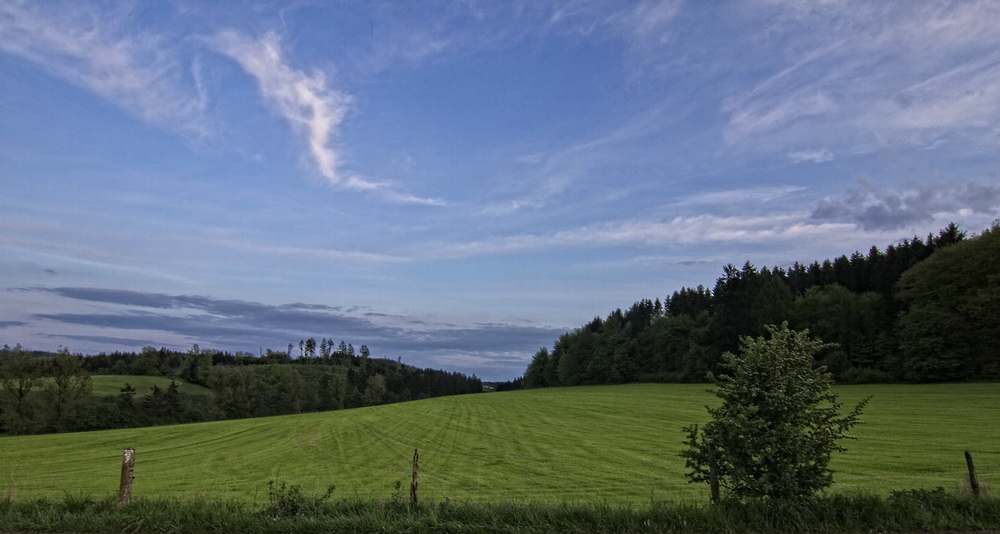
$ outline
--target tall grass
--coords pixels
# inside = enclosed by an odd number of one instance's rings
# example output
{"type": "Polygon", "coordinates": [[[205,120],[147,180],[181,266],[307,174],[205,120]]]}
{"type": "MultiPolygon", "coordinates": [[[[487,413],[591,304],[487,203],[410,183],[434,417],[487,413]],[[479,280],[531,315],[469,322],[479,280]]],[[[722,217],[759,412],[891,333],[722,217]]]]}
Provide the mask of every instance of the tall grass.
{"type": "Polygon", "coordinates": [[[443,501],[412,506],[400,502],[344,500],[325,501],[295,514],[275,514],[274,507],[238,501],[139,499],[120,511],[111,498],[100,500],[67,495],[60,499],[35,499],[23,501],[0,501],[0,532],[238,533],[391,532],[430,533],[646,533],[822,533],[975,531],[1000,529],[1000,499],[959,496],[940,491],[899,492],[886,497],[865,494],[833,495],[802,501],[723,502],[715,505],[665,502],[655,502],[637,507],[604,503],[479,503],[443,501]]]}

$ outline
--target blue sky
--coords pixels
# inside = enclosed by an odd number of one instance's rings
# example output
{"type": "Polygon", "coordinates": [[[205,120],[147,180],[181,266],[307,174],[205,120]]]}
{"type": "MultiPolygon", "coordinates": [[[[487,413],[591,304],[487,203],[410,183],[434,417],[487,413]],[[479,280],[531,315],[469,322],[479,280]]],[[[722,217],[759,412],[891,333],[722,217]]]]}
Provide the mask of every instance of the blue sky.
{"type": "Polygon", "coordinates": [[[713,285],[726,263],[784,266],[837,256],[936,231],[952,221],[976,233],[1000,214],[1000,2],[748,0],[744,2],[620,1],[288,2],[78,2],[4,0],[0,2],[0,342],[88,353],[156,346],[234,350],[280,349],[307,336],[368,345],[374,355],[501,380],[520,375],[533,353],[566,331],[643,298],[663,298],[682,286],[713,285]]]}

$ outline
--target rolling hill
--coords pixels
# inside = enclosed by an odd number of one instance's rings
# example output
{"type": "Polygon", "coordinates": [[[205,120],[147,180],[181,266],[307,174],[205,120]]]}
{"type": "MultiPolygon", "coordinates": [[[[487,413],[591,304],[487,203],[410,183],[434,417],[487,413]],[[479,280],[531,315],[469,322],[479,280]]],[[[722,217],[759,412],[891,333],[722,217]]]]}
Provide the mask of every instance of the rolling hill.
{"type": "MultiPolygon", "coordinates": [[[[685,484],[683,460],[678,458],[685,424],[706,421],[705,403],[713,402],[704,385],[637,384],[532,390],[447,397],[366,408],[290,416],[109,431],[4,438],[0,447],[0,473],[12,498],[46,495],[111,495],[117,490],[122,448],[136,448],[136,478],[133,491],[136,497],[199,497],[267,501],[267,480],[280,479],[318,493],[331,483],[337,486],[335,498],[387,499],[408,489],[413,449],[420,448],[420,493],[423,500],[603,501],[641,503],[651,499],[704,500],[708,489],[685,484]]],[[[836,389],[847,405],[873,394],[856,434],[859,440],[845,443],[849,451],[834,457],[835,491],[865,490],[883,494],[896,489],[945,487],[953,491],[965,475],[963,451],[973,450],[983,484],[1000,484],[1000,432],[994,420],[1000,409],[1000,384],[843,386],[836,389]]]]}
{"type": "MultiPolygon", "coordinates": [[[[113,375],[103,375],[95,374],[91,376],[92,386],[92,396],[118,395],[123,385],[127,382],[134,387],[138,397],[148,394],[153,384],[164,390],[169,387],[172,379],[159,376],[113,375]]],[[[212,395],[212,391],[207,387],[177,379],[173,379],[178,383],[179,391],[186,394],[197,395],[212,395]]]]}

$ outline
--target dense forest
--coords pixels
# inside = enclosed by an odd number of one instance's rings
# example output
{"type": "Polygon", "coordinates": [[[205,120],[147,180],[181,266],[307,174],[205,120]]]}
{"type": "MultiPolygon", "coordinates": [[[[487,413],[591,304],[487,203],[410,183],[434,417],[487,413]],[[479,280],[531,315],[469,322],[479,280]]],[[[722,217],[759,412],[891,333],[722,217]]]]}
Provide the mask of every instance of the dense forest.
{"type": "Polygon", "coordinates": [[[721,363],[723,353],[736,351],[740,336],[761,336],[767,325],[786,322],[794,329],[804,329],[829,344],[817,359],[842,383],[904,381],[919,382],[1000,379],[1000,222],[991,227],[971,239],[954,224],[925,239],[915,237],[890,246],[805,265],[797,263],[788,268],[727,265],[713,287],[682,288],[664,299],[638,301],[625,311],[618,309],[558,338],[552,349],[543,348],[535,354],[523,377],[524,387],[536,387],[623,383],[639,381],[700,382],[721,363]]]}
{"type": "Polygon", "coordinates": [[[446,395],[481,392],[484,386],[478,378],[457,373],[411,367],[396,360],[373,358],[363,344],[359,354],[342,342],[335,348],[332,341],[310,339],[301,341],[298,357],[292,357],[292,345],[284,352],[269,351],[260,356],[200,349],[197,345],[185,352],[148,347],[137,353],[119,352],[89,356],[75,355],[64,349],[54,354],[32,353],[19,346],[4,346],[0,353],[0,431],[10,434],[91,430],[278,415],[359,407],[446,395]],[[163,376],[206,386],[212,395],[184,394],[176,381],[164,389],[154,385],[143,393],[126,381],[118,395],[91,396],[91,374],[163,376]]]}

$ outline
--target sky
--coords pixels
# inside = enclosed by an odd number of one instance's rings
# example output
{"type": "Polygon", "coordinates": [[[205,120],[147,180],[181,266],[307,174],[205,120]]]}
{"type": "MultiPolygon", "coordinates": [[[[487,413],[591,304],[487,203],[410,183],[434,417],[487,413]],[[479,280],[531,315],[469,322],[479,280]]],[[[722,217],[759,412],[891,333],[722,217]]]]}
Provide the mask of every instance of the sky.
{"type": "Polygon", "coordinates": [[[203,2],[199,0],[104,2],[0,0],[0,342],[41,350],[67,349],[86,354],[154,346],[242,351],[282,350],[308,336],[368,346],[372,355],[501,381],[518,377],[540,347],[551,347],[560,334],[645,298],[664,298],[682,287],[713,286],[726,264],[787,267],[935,233],[951,222],[975,234],[1000,216],[1000,1],[745,0],[741,2],[541,0],[203,2]]]}

